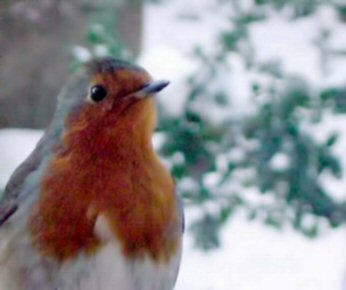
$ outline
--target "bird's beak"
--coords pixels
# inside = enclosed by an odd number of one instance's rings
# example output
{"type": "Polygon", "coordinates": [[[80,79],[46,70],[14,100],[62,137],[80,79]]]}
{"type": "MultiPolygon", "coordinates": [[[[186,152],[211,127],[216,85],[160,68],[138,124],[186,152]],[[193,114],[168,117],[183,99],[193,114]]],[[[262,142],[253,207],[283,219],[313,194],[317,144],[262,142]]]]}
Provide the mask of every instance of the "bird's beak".
{"type": "Polygon", "coordinates": [[[165,80],[160,80],[158,81],[153,81],[147,84],[141,89],[134,94],[135,97],[139,99],[143,99],[149,97],[150,97],[156,94],[165,88],[169,83],[169,81],[165,80]]]}

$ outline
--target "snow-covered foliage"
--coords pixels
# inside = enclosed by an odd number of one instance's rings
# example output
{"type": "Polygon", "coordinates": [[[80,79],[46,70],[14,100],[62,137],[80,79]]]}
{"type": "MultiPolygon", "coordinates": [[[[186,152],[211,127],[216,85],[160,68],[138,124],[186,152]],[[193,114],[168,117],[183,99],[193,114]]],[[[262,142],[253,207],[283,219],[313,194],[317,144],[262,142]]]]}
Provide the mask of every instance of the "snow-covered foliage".
{"type": "Polygon", "coordinates": [[[346,199],[344,169],[346,165],[343,155],[345,130],[342,125],[344,119],[346,92],[345,87],[344,64],[345,37],[341,32],[345,29],[344,6],[335,2],[299,1],[191,1],[187,4],[177,0],[147,7],[147,19],[145,49],[140,61],[159,78],[172,76],[172,63],[177,64],[175,82],[160,98],[161,104],[160,134],[162,138],[161,148],[179,181],[179,187],[186,199],[187,204],[198,207],[203,204],[204,214],[199,216],[192,228],[198,238],[197,245],[207,248],[218,245],[218,228],[239,208],[246,209],[250,218],[257,218],[277,228],[289,224],[301,232],[312,237],[317,235],[327,222],[333,226],[344,224],[346,216],[345,207],[346,199]],[[178,29],[184,26],[184,34],[178,29]],[[212,203],[213,211],[208,211],[212,203]]]}

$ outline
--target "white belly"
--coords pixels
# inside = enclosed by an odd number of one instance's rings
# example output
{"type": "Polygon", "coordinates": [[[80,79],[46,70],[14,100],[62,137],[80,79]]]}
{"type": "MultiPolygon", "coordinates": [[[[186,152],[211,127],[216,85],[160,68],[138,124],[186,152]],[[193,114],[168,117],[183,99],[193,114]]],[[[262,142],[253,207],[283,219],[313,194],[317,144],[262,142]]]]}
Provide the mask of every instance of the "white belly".
{"type": "Polygon", "coordinates": [[[118,239],[110,234],[106,225],[102,219],[100,219],[101,223],[97,223],[96,228],[97,234],[104,240],[105,245],[92,256],[82,254],[75,260],[61,264],[53,261],[42,260],[40,256],[32,246],[31,241],[26,230],[12,227],[0,230],[0,290],[122,290],[173,290],[180,262],[181,250],[167,263],[155,263],[149,256],[136,259],[130,261],[123,256],[118,239]]]}
{"type": "Polygon", "coordinates": [[[65,264],[61,269],[60,275],[61,281],[59,281],[57,289],[62,290],[172,290],[174,286],[180,259],[180,254],[173,258],[168,264],[157,264],[148,257],[131,261],[126,260],[121,252],[118,243],[114,243],[109,244],[99,251],[96,255],[91,258],[89,257],[79,258],[78,262],[73,262],[73,264],[65,264]]]}

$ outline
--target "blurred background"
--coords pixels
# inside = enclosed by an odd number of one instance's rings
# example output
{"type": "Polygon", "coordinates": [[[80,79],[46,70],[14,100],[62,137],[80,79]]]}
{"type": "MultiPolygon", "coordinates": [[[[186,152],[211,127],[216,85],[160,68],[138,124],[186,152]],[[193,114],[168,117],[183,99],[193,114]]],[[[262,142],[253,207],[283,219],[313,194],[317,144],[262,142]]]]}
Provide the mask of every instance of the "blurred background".
{"type": "Polygon", "coordinates": [[[154,144],[177,179],[179,192],[183,196],[187,222],[184,257],[176,290],[346,290],[346,9],[346,1],[288,0],[78,0],[1,0],[0,9],[0,193],[14,169],[31,151],[52,116],[57,95],[65,82],[84,62],[96,57],[111,55],[142,64],[156,79],[170,79],[172,84],[158,97],[160,117],[154,144]]]}

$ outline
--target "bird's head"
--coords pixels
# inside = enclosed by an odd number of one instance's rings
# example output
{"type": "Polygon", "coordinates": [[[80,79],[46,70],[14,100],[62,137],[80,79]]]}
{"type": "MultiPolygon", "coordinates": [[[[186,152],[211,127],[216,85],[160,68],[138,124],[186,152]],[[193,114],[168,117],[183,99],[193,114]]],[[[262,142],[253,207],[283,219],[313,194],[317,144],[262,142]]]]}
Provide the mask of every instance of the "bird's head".
{"type": "Polygon", "coordinates": [[[64,132],[67,143],[70,145],[74,144],[80,148],[84,143],[90,145],[91,140],[98,141],[100,146],[108,144],[109,139],[127,142],[124,137],[131,138],[138,138],[134,141],[141,141],[145,142],[151,139],[151,135],[156,122],[156,112],[154,99],[150,98],[168,85],[168,81],[153,81],[150,75],[142,68],[124,61],[117,60],[112,58],[106,58],[90,62],[86,64],[82,72],[78,75],[68,84],[59,97],[58,109],[55,118],[56,125],[65,128],[64,132]]]}

